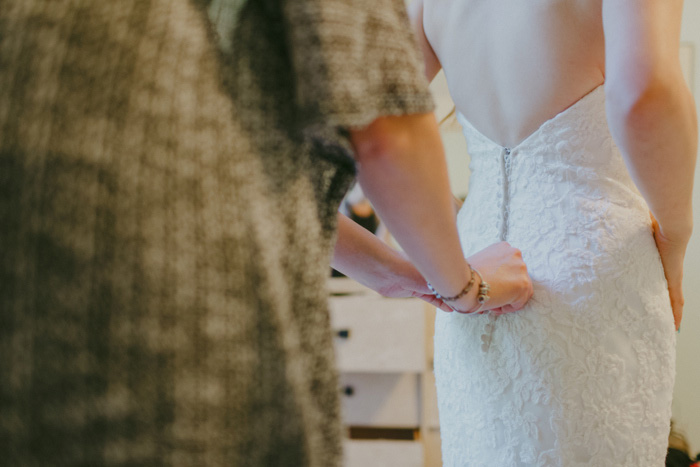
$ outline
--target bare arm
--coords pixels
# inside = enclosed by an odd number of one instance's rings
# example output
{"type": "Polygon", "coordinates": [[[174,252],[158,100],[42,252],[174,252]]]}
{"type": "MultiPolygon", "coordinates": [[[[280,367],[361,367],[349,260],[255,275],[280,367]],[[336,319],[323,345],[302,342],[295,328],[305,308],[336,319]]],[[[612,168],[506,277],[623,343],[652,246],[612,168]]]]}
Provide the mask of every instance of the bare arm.
{"type": "Polygon", "coordinates": [[[698,143],[697,118],[693,98],[683,78],[678,55],[683,0],[604,0],[603,11],[606,45],[606,73],[607,109],[611,131],[625,158],[630,174],[647,202],[654,217],[654,232],[668,282],[676,326],[680,325],[683,309],[682,279],[685,250],[692,231],[692,192],[698,143]]]}
{"type": "Polygon", "coordinates": [[[436,121],[433,113],[395,117],[381,117],[366,128],[352,132],[352,140],[355,150],[359,171],[358,178],[364,192],[372,202],[378,214],[424,276],[445,296],[457,295],[470,278],[458,237],[446,163],[436,121]]]}
{"type": "MultiPolygon", "coordinates": [[[[381,117],[366,128],[354,130],[351,134],[358,164],[359,180],[365,193],[372,202],[378,214],[411,259],[423,277],[429,280],[443,296],[452,296],[460,292],[470,278],[457,233],[453,199],[449,189],[447,169],[436,120],[432,113],[396,117],[381,117]]],[[[488,255],[477,256],[475,265],[492,286],[492,305],[513,304],[512,310],[521,308],[533,292],[531,283],[519,251],[506,244],[494,245],[488,255]]],[[[460,310],[468,310],[476,306],[476,287],[460,301],[449,304],[460,310]]]]}
{"type": "MultiPolygon", "coordinates": [[[[379,118],[366,128],[350,131],[359,167],[359,179],[365,193],[369,197],[381,218],[409,256],[423,277],[427,278],[441,294],[447,296],[456,295],[469,280],[469,270],[464,260],[456,228],[455,212],[458,208],[450,191],[445,158],[437,123],[433,114],[379,118]]],[[[469,258],[469,262],[479,270],[492,287],[490,306],[502,312],[515,311],[523,307],[532,294],[532,285],[520,251],[503,242],[491,246],[469,258]]],[[[346,235],[341,231],[334,261],[344,261],[339,267],[352,269],[351,275],[368,277],[363,267],[369,267],[370,274],[387,272],[377,261],[383,257],[390,264],[396,265],[396,260],[365,244],[375,257],[364,256],[362,261],[360,251],[347,249],[347,241],[351,244],[360,238],[346,235]]],[[[423,30],[423,0],[417,0],[412,4],[409,14],[424,60],[426,77],[430,82],[442,67],[423,30]]],[[[470,310],[476,305],[477,286],[460,301],[448,303],[457,310],[470,310]]]]}
{"type": "Polygon", "coordinates": [[[698,140],[697,121],[693,98],[683,78],[678,54],[683,0],[604,0],[603,13],[606,41],[606,89],[608,97],[607,109],[613,136],[624,155],[631,174],[663,231],[672,236],[689,238],[692,227],[691,197],[698,140]]]}
{"type": "Polygon", "coordinates": [[[425,34],[423,23],[423,0],[416,0],[409,6],[409,15],[414,31],[415,36],[417,40],[424,59],[424,72],[428,81],[432,81],[435,77],[442,67],[438,59],[425,34]]]}
{"type": "Polygon", "coordinates": [[[427,287],[425,280],[416,268],[402,254],[388,246],[372,234],[342,214],[338,214],[338,234],[332,261],[332,267],[362,284],[387,297],[418,297],[446,311],[452,310],[433,296],[427,287]]]}

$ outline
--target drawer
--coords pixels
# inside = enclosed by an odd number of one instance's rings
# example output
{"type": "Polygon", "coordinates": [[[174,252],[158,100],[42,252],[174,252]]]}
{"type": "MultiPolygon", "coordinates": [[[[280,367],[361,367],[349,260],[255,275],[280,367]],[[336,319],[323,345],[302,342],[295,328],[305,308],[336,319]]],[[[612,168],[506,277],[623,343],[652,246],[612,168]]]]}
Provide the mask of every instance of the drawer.
{"type": "Polygon", "coordinates": [[[422,372],[426,369],[425,337],[426,307],[420,299],[390,299],[372,296],[348,296],[346,297],[331,297],[330,302],[331,325],[335,336],[334,340],[338,368],[342,372],[422,372]]]}
{"type": "Polygon", "coordinates": [[[347,440],[344,444],[344,467],[423,467],[423,448],[420,442],[406,441],[364,441],[347,440]]]}
{"type": "Polygon", "coordinates": [[[402,374],[385,374],[345,373],[340,375],[343,424],[351,426],[382,427],[395,428],[416,428],[420,426],[420,375],[408,373],[402,374]]]}

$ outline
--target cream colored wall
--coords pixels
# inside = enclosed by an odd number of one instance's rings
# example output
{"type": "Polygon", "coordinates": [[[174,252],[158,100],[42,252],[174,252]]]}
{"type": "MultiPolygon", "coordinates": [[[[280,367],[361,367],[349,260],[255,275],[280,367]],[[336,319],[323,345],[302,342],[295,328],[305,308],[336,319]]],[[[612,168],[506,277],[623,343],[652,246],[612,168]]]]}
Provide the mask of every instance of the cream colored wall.
{"type": "MultiPolygon", "coordinates": [[[[681,332],[678,337],[677,377],[674,396],[673,415],[679,427],[686,433],[693,448],[700,451],[700,181],[696,172],[696,187],[694,196],[695,232],[690,244],[687,258],[684,284],[686,300],[685,314],[681,332]]],[[[467,194],[469,172],[465,141],[455,121],[449,121],[441,127],[446,150],[452,190],[459,197],[467,194]]],[[[700,0],[686,0],[683,19],[682,40],[684,44],[690,44],[693,48],[693,56],[691,73],[696,103],[700,109],[700,0]]],[[[439,120],[449,113],[452,107],[442,74],[430,85],[438,101],[437,115],[439,120]]]]}
{"type": "MultiPolygon", "coordinates": [[[[697,169],[694,196],[694,218],[695,232],[688,249],[684,281],[686,303],[684,317],[678,338],[677,373],[673,410],[674,416],[680,426],[686,433],[694,450],[700,450],[700,182],[697,169]]],[[[700,109],[700,0],[685,0],[682,34],[682,41],[693,46],[693,88],[696,104],[700,109]]]]}
{"type": "MultiPolygon", "coordinates": [[[[469,173],[469,158],[467,154],[466,142],[462,133],[461,128],[455,117],[453,116],[446,121],[440,126],[442,138],[446,153],[451,188],[455,195],[463,198],[467,193],[469,173]]],[[[454,105],[450,97],[443,71],[441,71],[431,84],[431,90],[436,101],[436,114],[438,121],[442,121],[445,117],[449,115],[453,109],[454,105]]]]}

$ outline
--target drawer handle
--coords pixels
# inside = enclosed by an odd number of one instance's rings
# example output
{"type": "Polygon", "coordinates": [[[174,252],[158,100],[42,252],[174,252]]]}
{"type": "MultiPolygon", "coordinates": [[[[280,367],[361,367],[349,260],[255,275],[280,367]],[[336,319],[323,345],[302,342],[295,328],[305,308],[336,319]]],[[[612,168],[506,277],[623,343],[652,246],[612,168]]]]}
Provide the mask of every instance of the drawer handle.
{"type": "Polygon", "coordinates": [[[349,329],[341,329],[336,331],[336,336],[343,339],[347,339],[350,337],[350,333],[351,334],[349,329]]]}
{"type": "Polygon", "coordinates": [[[355,390],[353,386],[346,386],[342,388],[342,393],[347,396],[350,397],[354,395],[355,391],[355,390]]]}

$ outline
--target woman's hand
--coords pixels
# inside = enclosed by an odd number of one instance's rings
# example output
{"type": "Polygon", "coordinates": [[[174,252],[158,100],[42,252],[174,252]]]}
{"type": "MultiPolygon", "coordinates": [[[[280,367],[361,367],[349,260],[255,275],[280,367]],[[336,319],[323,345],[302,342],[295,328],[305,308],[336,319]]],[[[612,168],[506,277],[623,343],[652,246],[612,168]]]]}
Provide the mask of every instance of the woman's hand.
{"type": "MultiPolygon", "coordinates": [[[[490,310],[497,315],[514,312],[522,309],[533,294],[533,285],[522,257],[521,251],[506,242],[500,242],[492,245],[471,256],[467,259],[471,267],[479,271],[483,278],[490,286],[490,300],[484,304],[484,310],[490,310]]],[[[457,310],[468,310],[473,308],[479,283],[475,283],[476,292],[472,291],[459,302],[447,302],[457,310]]]]}
{"type": "Polygon", "coordinates": [[[675,238],[665,235],[653,215],[650,213],[654,238],[663,266],[666,279],[668,284],[668,288],[676,329],[680,329],[680,324],[682,319],[684,303],[684,298],[682,289],[683,269],[684,258],[689,238],[685,235],[675,238]]]}
{"type": "Polygon", "coordinates": [[[404,261],[399,260],[394,262],[394,267],[392,273],[392,277],[382,281],[375,282],[374,290],[383,296],[391,298],[403,298],[414,297],[419,298],[440,309],[447,312],[451,312],[454,310],[444,302],[433,295],[428,288],[425,279],[405,255],[401,252],[396,252],[404,261]]]}
{"type": "Polygon", "coordinates": [[[396,298],[417,297],[445,311],[452,311],[451,308],[431,294],[422,275],[403,253],[397,251],[385,244],[375,236],[345,216],[338,214],[338,239],[335,246],[332,266],[336,269],[383,296],[396,298]]]}

